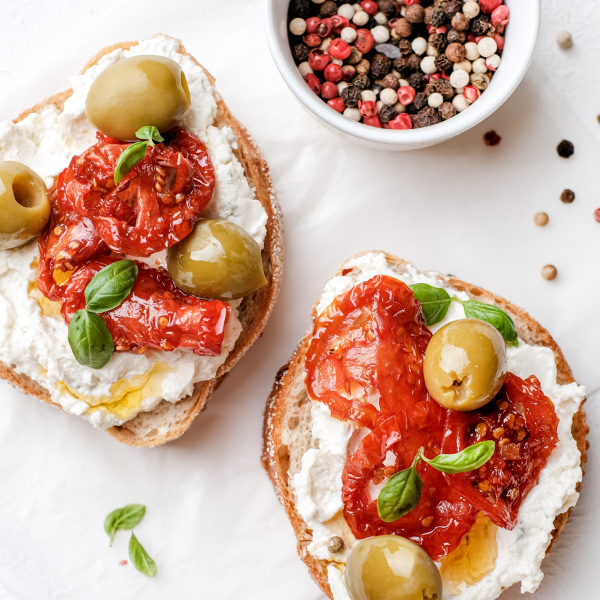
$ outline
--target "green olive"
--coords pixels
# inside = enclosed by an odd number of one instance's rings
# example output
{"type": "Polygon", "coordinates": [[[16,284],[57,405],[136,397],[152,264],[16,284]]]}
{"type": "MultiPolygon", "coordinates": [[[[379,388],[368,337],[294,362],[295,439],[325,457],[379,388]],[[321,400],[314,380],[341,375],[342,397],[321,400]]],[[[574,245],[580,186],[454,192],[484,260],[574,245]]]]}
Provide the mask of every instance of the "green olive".
{"type": "Polygon", "coordinates": [[[263,270],[261,252],[257,243],[244,229],[229,221],[217,219],[200,221],[189,236],[169,249],[167,257],[168,269],[176,285],[185,292],[201,297],[228,301],[238,299],[254,291],[267,283],[263,270]]]}
{"type": "Polygon", "coordinates": [[[410,540],[394,535],[383,535],[362,540],[353,550],[348,559],[345,574],[347,588],[351,600],[442,600],[442,580],[435,563],[422,548],[410,540]]]}
{"type": "Polygon", "coordinates": [[[433,399],[446,408],[461,411],[467,411],[479,409],[491,401],[499,391],[504,381],[507,370],[507,354],[504,340],[496,328],[486,322],[476,319],[463,319],[449,323],[436,332],[430,341],[425,354],[424,365],[424,374],[426,386],[433,399]]]}
{"type": "Polygon", "coordinates": [[[136,139],[135,132],[145,126],[155,126],[162,133],[174,127],[191,107],[191,98],[186,79],[181,67],[171,59],[158,56],[136,56],[119,61],[112,65],[97,77],[90,88],[86,102],[86,115],[89,121],[104,134],[117,140],[132,141],[136,139]]]}
{"type": "Polygon", "coordinates": [[[0,162],[0,249],[8,249],[24,245],[43,230],[49,219],[51,207],[47,189],[41,177],[28,167],[20,163],[11,161],[0,162]]]}

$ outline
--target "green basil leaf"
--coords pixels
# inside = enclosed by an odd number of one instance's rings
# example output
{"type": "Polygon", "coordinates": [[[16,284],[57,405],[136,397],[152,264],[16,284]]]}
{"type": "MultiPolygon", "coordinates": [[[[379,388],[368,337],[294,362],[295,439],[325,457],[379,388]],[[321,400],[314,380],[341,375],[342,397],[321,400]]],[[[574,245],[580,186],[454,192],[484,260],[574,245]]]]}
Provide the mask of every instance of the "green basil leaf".
{"type": "Polygon", "coordinates": [[[518,346],[518,334],[513,319],[505,312],[497,306],[482,303],[476,300],[469,300],[467,301],[460,301],[464,308],[465,314],[468,318],[473,318],[480,319],[489,323],[495,327],[499,331],[506,342],[513,345],[518,346]]]}
{"type": "Polygon", "coordinates": [[[440,455],[431,460],[422,455],[423,460],[431,466],[444,473],[452,474],[469,472],[477,469],[483,465],[494,455],[495,449],[495,441],[488,440],[475,444],[456,454],[446,455],[440,455]]]}
{"type": "Polygon", "coordinates": [[[138,139],[145,140],[152,146],[154,146],[154,142],[163,142],[164,140],[159,131],[155,126],[145,126],[136,131],[136,136],[138,139]]]}
{"type": "Polygon", "coordinates": [[[416,460],[411,467],[393,475],[388,481],[386,485],[381,491],[378,497],[377,504],[378,513],[381,519],[385,522],[392,522],[399,519],[417,507],[421,498],[423,483],[416,469],[416,460]]]}
{"type": "Polygon", "coordinates": [[[114,173],[114,181],[116,185],[128,174],[133,167],[143,160],[146,155],[147,149],[147,142],[136,142],[129,145],[121,154],[118,160],[114,173]]]}
{"type": "Polygon", "coordinates": [[[145,514],[146,506],[139,504],[132,504],[112,511],[106,518],[104,524],[104,529],[110,538],[110,545],[112,546],[115,535],[118,530],[130,530],[141,522],[145,514]]]}
{"type": "Polygon", "coordinates": [[[129,547],[129,556],[135,568],[143,574],[149,577],[154,577],[157,573],[157,569],[156,564],[152,558],[150,557],[132,532],[129,547]]]}
{"type": "Polygon", "coordinates": [[[421,302],[427,326],[432,326],[442,321],[445,317],[452,301],[452,299],[445,289],[441,288],[437,288],[424,283],[419,283],[414,285],[409,286],[413,292],[415,297],[421,302]]]}
{"type": "Polygon", "coordinates": [[[86,310],[79,310],[73,316],[69,325],[68,334],[68,341],[76,360],[81,364],[98,370],[108,363],[114,351],[114,346],[111,334],[102,318],[96,314],[90,313],[86,310]]]}
{"type": "Polygon", "coordinates": [[[99,271],[88,284],[85,290],[86,306],[87,310],[94,313],[102,313],[120,306],[130,293],[132,289],[138,274],[138,266],[131,260],[122,260],[111,264],[99,271]]]}

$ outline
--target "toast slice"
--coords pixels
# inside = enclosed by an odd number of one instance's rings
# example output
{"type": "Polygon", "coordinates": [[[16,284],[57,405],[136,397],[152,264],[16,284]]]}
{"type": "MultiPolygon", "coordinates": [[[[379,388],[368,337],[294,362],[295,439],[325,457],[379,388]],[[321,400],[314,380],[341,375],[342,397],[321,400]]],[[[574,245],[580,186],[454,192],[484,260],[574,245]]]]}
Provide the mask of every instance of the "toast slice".
{"type": "MultiPolygon", "coordinates": [[[[291,486],[292,476],[300,470],[302,458],[311,445],[311,403],[304,382],[304,368],[305,356],[314,331],[312,327],[299,344],[289,362],[278,371],[272,391],[267,403],[264,418],[262,463],[291,522],[297,539],[297,550],[300,557],[306,564],[313,578],[326,594],[333,599],[327,572],[328,561],[317,559],[309,553],[308,546],[312,540],[312,533],[296,508],[294,491],[291,486]]],[[[574,382],[572,373],[560,349],[547,331],[523,310],[500,297],[479,287],[464,282],[454,277],[436,273],[437,277],[457,291],[466,292],[470,298],[498,306],[511,315],[516,325],[519,335],[527,344],[548,347],[553,351],[557,367],[557,383],[564,385],[574,382]]],[[[581,466],[587,461],[586,451],[589,445],[586,439],[589,429],[582,406],[573,419],[572,433],[581,454],[581,466]]],[[[547,549],[548,555],[570,515],[571,509],[555,518],[551,542],[547,549]]],[[[383,252],[390,268],[399,274],[406,272],[409,262],[383,252]]],[[[349,259],[341,266],[336,275],[341,275],[349,261],[371,252],[363,252],[349,259]]],[[[317,318],[316,304],[312,311],[312,320],[317,318]]],[[[347,527],[344,521],[340,526],[342,530],[347,527]]]]}
{"type": "MultiPolygon", "coordinates": [[[[237,137],[238,147],[235,154],[244,169],[249,185],[256,190],[256,199],[260,201],[268,215],[267,230],[262,256],[267,285],[244,298],[238,309],[238,316],[243,329],[233,349],[212,380],[197,383],[191,395],[175,403],[164,400],[152,411],[141,413],[121,426],[107,429],[108,433],[120,442],[136,447],[150,447],[163,444],[179,437],[188,429],[196,416],[205,408],[212,393],[229,371],[262,333],[276,300],[282,280],[284,255],[282,214],[275,196],[268,166],[247,131],[233,116],[218,93],[215,93],[218,109],[214,125],[218,127],[230,126],[237,137]]],[[[15,372],[11,366],[0,362],[0,376],[24,392],[56,407],[62,408],[51,401],[48,392],[41,386],[26,376],[15,372]]],[[[55,95],[21,114],[14,122],[18,122],[52,104],[62,109],[66,100],[73,94],[71,89],[55,95]]],[[[97,63],[105,55],[119,49],[126,50],[138,44],[137,40],[107,47],[90,60],[85,66],[82,73],[97,63]]],[[[213,88],[216,80],[180,44],[179,52],[188,56],[204,70],[213,88]]]]}

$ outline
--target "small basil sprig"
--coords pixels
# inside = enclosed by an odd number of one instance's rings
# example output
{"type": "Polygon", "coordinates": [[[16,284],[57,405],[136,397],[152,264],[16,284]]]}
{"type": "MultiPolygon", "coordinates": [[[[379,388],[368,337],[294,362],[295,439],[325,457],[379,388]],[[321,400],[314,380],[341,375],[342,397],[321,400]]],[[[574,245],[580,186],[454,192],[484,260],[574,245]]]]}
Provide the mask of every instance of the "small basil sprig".
{"type": "Polygon", "coordinates": [[[96,369],[100,369],[108,363],[114,351],[114,344],[109,330],[105,322],[98,314],[118,307],[130,294],[138,274],[138,268],[132,260],[122,260],[111,264],[99,271],[85,288],[86,308],[78,311],[74,314],[69,325],[68,334],[68,342],[76,359],[80,364],[96,369]]]}
{"type": "Polygon", "coordinates": [[[118,530],[130,530],[141,522],[145,514],[146,506],[139,504],[132,504],[112,511],[106,518],[104,524],[104,529],[110,539],[110,546],[113,545],[114,538],[118,530]]]}
{"type": "Polygon", "coordinates": [[[497,306],[483,303],[476,300],[461,300],[455,296],[451,296],[442,288],[437,288],[428,284],[421,283],[409,286],[417,299],[421,302],[426,324],[432,326],[442,321],[445,317],[453,300],[463,305],[466,317],[479,319],[487,322],[494,326],[500,332],[506,343],[518,346],[518,334],[513,319],[504,311],[497,306]]]}
{"type": "Polygon", "coordinates": [[[432,467],[442,472],[452,474],[469,472],[477,469],[486,463],[493,455],[495,451],[495,442],[488,440],[471,446],[456,454],[448,455],[440,455],[430,460],[423,455],[424,447],[420,448],[416,454],[411,467],[393,475],[388,481],[380,493],[377,500],[377,506],[379,517],[385,522],[393,522],[404,516],[416,508],[420,501],[422,492],[423,482],[416,468],[418,463],[423,460],[432,467]]]}
{"type": "Polygon", "coordinates": [[[134,533],[132,531],[129,547],[129,556],[135,568],[143,574],[149,577],[154,577],[157,573],[157,567],[155,562],[148,554],[137,539],[134,533]]]}
{"type": "Polygon", "coordinates": [[[145,126],[136,131],[136,137],[143,141],[130,144],[121,154],[116,164],[114,175],[114,181],[116,185],[129,173],[131,169],[145,158],[148,146],[154,147],[155,143],[163,142],[164,140],[159,131],[155,126],[145,126]]]}

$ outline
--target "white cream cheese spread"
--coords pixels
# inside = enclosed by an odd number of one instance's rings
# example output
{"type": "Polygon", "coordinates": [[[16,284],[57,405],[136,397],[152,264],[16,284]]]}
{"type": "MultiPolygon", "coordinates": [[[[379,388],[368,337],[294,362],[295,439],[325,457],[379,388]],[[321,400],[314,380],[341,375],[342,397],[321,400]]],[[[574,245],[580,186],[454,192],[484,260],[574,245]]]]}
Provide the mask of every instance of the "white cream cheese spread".
{"type": "MultiPolygon", "coordinates": [[[[0,251],[0,360],[26,375],[48,390],[53,401],[72,414],[81,416],[100,428],[120,425],[140,412],[153,410],[162,398],[173,403],[191,394],[196,383],[213,378],[234,346],[242,328],[237,315],[238,301],[232,303],[231,317],[226,327],[221,355],[217,357],[196,356],[190,350],[148,350],[145,355],[115,353],[108,364],[99,371],[82,366],[75,360],[67,341],[67,327],[63,321],[43,314],[37,301],[29,291],[37,275],[31,266],[39,255],[35,240],[21,249],[0,251]]],[[[126,51],[118,49],[103,57],[84,73],[71,79],[73,94],[66,102],[62,111],[52,104],[16,124],[10,121],[0,122],[0,160],[13,160],[26,164],[40,175],[50,188],[59,173],[68,166],[70,159],[95,143],[95,130],[85,117],[85,101],[91,84],[98,75],[117,61],[136,55],[161,55],[176,61],[185,73],[193,105],[182,126],[194,133],[206,143],[216,176],[215,193],[203,216],[226,219],[237,224],[251,234],[262,249],[266,232],[267,214],[244,175],[243,167],[233,153],[237,146],[236,136],[230,127],[217,128],[213,124],[217,114],[216,94],[203,70],[189,57],[178,53],[179,41],[165,36],[158,36],[144,41],[126,51]]],[[[165,262],[156,254],[153,260],[145,260],[153,266],[165,262]]]]}
{"type": "MultiPolygon", "coordinates": [[[[498,555],[494,569],[475,584],[464,588],[458,596],[452,596],[445,590],[443,599],[458,598],[465,600],[495,600],[503,590],[520,581],[522,592],[535,592],[542,580],[541,563],[552,537],[555,517],[575,505],[579,495],[575,488],[582,478],[579,452],[571,432],[573,418],[585,396],[585,389],[575,383],[560,386],[556,382],[557,371],[553,352],[548,348],[528,345],[519,339],[519,347],[508,347],[509,371],[522,378],[534,375],[540,380],[543,391],[553,401],[559,420],[558,432],[559,442],[542,472],[538,482],[521,505],[516,528],[512,532],[499,528],[497,533],[498,555]]],[[[313,532],[313,539],[307,550],[316,558],[334,562],[342,568],[349,551],[358,543],[348,529],[344,530],[345,553],[331,554],[326,544],[333,535],[340,535],[340,528],[334,517],[342,509],[341,478],[346,459],[354,442],[352,435],[356,427],[333,418],[321,403],[313,402],[311,407],[312,421],[312,446],[303,457],[301,471],[294,476],[292,483],[296,496],[298,512],[313,532]]],[[[339,295],[376,275],[390,275],[408,284],[423,283],[446,288],[448,292],[462,299],[467,299],[467,294],[450,289],[434,274],[420,273],[410,264],[402,274],[395,270],[382,253],[371,253],[354,259],[344,266],[352,272],[344,276],[336,276],[328,282],[317,306],[319,315],[339,295]]],[[[332,564],[328,568],[329,581],[335,600],[348,600],[341,569],[332,564]]],[[[444,321],[430,328],[434,332],[447,323],[465,317],[463,306],[453,301],[444,321]]]]}

